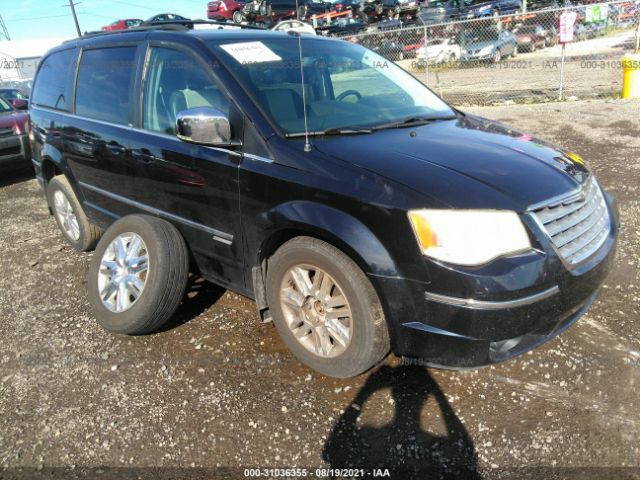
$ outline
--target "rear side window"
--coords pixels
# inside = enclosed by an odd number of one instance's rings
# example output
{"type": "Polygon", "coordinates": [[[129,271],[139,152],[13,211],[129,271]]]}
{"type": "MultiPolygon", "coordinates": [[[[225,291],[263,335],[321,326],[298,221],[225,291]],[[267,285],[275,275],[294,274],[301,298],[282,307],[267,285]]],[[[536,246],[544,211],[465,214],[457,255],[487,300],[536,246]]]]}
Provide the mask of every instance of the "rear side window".
{"type": "Polygon", "coordinates": [[[136,47],[116,47],[102,49],[88,50],[84,51],[81,58],[77,80],[75,110],[76,114],[93,119],[124,125],[128,124],[131,89],[135,68],[136,47]]]}
{"type": "Polygon", "coordinates": [[[44,59],[39,69],[32,94],[32,103],[36,105],[52,108],[65,111],[70,111],[71,104],[72,76],[75,70],[77,55],[77,50],[73,49],[66,50],[55,52],[44,59]]]}

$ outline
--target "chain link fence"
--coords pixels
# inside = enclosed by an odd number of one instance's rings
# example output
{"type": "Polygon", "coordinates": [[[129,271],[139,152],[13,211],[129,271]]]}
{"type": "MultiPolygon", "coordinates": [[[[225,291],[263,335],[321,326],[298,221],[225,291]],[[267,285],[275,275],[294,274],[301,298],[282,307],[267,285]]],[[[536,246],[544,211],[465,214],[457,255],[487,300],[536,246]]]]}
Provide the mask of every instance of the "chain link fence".
{"type": "Polygon", "coordinates": [[[362,44],[409,71],[448,101],[457,105],[477,105],[510,102],[536,102],[572,98],[586,98],[619,96],[622,82],[622,58],[625,53],[633,52],[637,47],[640,24],[640,2],[631,1],[614,2],[549,9],[508,15],[490,15],[483,17],[428,24],[418,16],[420,25],[405,27],[400,20],[390,15],[390,19],[369,27],[367,31],[341,37],[346,40],[362,44]],[[564,30],[573,33],[574,40],[563,47],[560,41],[559,23],[561,15],[566,12],[575,13],[573,27],[564,30]]]}

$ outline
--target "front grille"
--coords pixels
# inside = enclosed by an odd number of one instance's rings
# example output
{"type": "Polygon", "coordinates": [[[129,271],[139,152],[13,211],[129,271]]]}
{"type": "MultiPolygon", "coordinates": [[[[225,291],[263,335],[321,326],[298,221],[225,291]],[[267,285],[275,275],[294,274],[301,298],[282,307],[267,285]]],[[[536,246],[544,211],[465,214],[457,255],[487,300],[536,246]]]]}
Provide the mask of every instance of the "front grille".
{"type": "Polygon", "coordinates": [[[10,127],[8,128],[0,128],[0,137],[9,136],[14,135],[14,129],[10,127]]]}
{"type": "Polygon", "coordinates": [[[567,263],[574,265],[589,257],[601,247],[609,233],[610,220],[607,206],[602,192],[595,179],[591,177],[585,184],[582,194],[577,197],[573,196],[565,201],[534,210],[533,214],[537,219],[551,239],[559,254],[567,263]]]}
{"type": "Polygon", "coordinates": [[[7,147],[9,148],[0,149],[0,157],[10,156],[20,154],[21,152],[21,147],[22,146],[18,145],[17,146],[7,147]]]}

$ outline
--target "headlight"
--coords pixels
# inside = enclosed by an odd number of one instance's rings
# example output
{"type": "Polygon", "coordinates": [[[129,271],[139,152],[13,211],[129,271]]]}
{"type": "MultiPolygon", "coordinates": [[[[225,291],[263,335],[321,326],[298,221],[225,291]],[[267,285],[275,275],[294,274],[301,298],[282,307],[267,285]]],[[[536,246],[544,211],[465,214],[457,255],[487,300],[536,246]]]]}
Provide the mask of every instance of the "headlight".
{"type": "Polygon", "coordinates": [[[491,44],[490,46],[485,47],[480,50],[480,55],[484,55],[492,53],[494,48],[491,44]]]}
{"type": "Polygon", "coordinates": [[[514,211],[500,210],[435,210],[422,209],[407,212],[421,250],[423,254],[438,260],[459,265],[472,266],[481,265],[500,256],[531,250],[531,245],[527,233],[518,215],[514,211]]]}

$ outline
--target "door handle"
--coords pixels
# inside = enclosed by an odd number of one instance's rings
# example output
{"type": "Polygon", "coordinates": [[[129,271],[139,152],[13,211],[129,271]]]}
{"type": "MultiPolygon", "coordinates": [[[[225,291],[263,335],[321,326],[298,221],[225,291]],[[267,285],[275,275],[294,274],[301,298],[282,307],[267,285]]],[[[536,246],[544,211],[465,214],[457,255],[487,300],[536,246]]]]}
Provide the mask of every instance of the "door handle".
{"type": "Polygon", "coordinates": [[[149,150],[145,149],[136,149],[131,152],[132,157],[145,163],[150,163],[158,159],[157,158],[157,157],[152,154],[149,150]]]}
{"type": "Polygon", "coordinates": [[[107,144],[106,147],[109,152],[113,155],[122,155],[126,151],[125,147],[122,146],[118,144],[107,144]]]}

